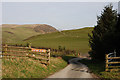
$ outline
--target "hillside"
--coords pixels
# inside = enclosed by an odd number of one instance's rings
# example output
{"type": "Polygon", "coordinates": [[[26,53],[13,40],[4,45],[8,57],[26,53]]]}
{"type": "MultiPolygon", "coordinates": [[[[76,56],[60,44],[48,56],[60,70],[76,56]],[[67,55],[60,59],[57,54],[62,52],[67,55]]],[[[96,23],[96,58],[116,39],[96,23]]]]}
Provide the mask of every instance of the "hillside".
{"type": "Polygon", "coordinates": [[[46,25],[39,25],[35,24],[37,25],[10,25],[10,27],[7,25],[5,25],[5,28],[3,24],[3,29],[2,31],[3,33],[2,36],[3,34],[2,40],[3,38],[3,43],[14,44],[20,44],[25,45],[29,42],[33,43],[32,44],[32,46],[37,47],[42,47],[58,49],[59,46],[63,47],[61,48],[65,47],[65,48],[70,50],[74,50],[80,53],[86,53],[88,52],[90,48],[89,49],[88,38],[88,33],[92,33],[91,32],[93,28],[91,27],[79,29],[74,30],[70,30],[58,31],[54,28],[50,26],[46,25]],[[42,27],[45,26],[44,28],[42,27]]]}
{"type": "Polygon", "coordinates": [[[58,46],[65,47],[66,49],[75,50],[78,52],[83,53],[87,53],[89,51],[88,40],[88,33],[92,33],[91,32],[93,28],[83,28],[81,29],[71,30],[67,30],[59,32],[50,33],[46,34],[43,34],[31,37],[25,40],[25,42],[31,42],[33,46],[40,47],[47,47],[54,48],[58,49],[58,46]]]}
{"type": "Polygon", "coordinates": [[[59,31],[57,30],[51,26],[50,25],[42,24],[33,24],[23,25],[9,24],[3,24],[2,27],[2,35],[3,43],[11,43],[19,41],[17,42],[19,42],[29,37],[34,36],[39,34],[52,33],[50,32],[55,32],[59,31]]]}

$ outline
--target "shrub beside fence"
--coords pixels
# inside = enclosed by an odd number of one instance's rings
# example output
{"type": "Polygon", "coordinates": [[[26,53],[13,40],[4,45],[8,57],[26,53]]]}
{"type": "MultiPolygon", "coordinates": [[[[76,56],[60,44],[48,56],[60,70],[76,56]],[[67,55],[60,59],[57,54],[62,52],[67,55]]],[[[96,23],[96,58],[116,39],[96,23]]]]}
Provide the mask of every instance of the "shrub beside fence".
{"type": "Polygon", "coordinates": [[[20,57],[18,58],[23,57],[28,57],[33,59],[38,60],[41,62],[39,63],[44,63],[48,65],[50,64],[50,49],[41,49],[31,48],[30,44],[29,47],[23,47],[13,46],[9,46],[6,44],[2,46],[2,58],[16,58],[20,57]]]}

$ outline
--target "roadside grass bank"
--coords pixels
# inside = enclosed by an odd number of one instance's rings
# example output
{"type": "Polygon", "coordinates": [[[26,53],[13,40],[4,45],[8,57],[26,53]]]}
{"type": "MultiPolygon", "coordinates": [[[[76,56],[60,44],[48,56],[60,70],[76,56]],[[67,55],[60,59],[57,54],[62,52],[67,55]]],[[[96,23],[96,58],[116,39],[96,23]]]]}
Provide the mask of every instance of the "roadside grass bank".
{"type": "Polygon", "coordinates": [[[47,66],[44,64],[39,63],[39,60],[35,60],[28,58],[24,58],[22,57],[23,58],[8,59],[4,59],[3,57],[2,62],[2,77],[5,78],[45,78],[62,69],[67,66],[67,61],[72,58],[74,57],[67,55],[69,56],[63,56],[63,58],[61,57],[51,57],[51,62],[49,66],[47,66]]]}
{"type": "Polygon", "coordinates": [[[105,69],[105,62],[98,61],[94,61],[86,59],[83,59],[78,61],[88,66],[91,72],[95,74],[97,77],[102,78],[106,78],[103,80],[120,80],[120,72],[106,72],[105,69]]]}

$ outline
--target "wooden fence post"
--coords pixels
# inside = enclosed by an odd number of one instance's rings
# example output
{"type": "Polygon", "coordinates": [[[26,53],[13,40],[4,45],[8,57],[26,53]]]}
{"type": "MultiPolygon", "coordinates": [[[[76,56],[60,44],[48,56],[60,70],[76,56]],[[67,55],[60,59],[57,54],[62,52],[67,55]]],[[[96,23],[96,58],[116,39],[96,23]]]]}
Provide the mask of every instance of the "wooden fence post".
{"type": "MultiPolygon", "coordinates": [[[[30,52],[31,52],[31,43],[29,43],[28,47],[29,47],[29,51],[28,51],[29,53],[28,54],[29,57],[31,55],[30,52]]],[[[33,54],[32,55],[33,55],[33,54]]]]}
{"type": "Polygon", "coordinates": [[[5,47],[4,50],[5,48],[5,53],[7,53],[7,49],[8,45],[6,44],[5,43],[5,47]]]}
{"type": "Polygon", "coordinates": [[[105,66],[106,64],[105,71],[108,71],[108,54],[105,55],[106,62],[105,66]]]}
{"type": "Polygon", "coordinates": [[[49,48],[47,54],[48,52],[48,61],[47,63],[49,66],[50,62],[50,50],[49,48]]]}
{"type": "Polygon", "coordinates": [[[31,43],[29,43],[28,47],[31,48],[31,43]]]}

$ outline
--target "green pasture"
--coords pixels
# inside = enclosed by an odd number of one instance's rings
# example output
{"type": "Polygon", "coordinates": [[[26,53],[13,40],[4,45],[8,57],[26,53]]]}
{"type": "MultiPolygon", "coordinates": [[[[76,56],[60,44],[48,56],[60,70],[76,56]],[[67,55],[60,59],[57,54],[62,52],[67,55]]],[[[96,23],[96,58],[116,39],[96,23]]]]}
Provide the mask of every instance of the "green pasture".
{"type": "Polygon", "coordinates": [[[58,49],[59,46],[64,47],[66,48],[64,49],[70,50],[74,50],[80,53],[87,53],[89,50],[88,37],[88,33],[92,33],[91,32],[93,28],[85,28],[73,30],[66,30],[58,32],[43,34],[39,34],[41,33],[36,32],[31,28],[23,26],[24,27],[16,27],[12,29],[12,28],[7,27],[3,28],[2,32],[4,33],[2,34],[3,40],[3,45],[4,43],[11,44],[19,44],[26,45],[27,43],[31,43],[32,45],[32,46],[36,47],[40,47],[51,48],[58,49]],[[9,32],[6,32],[7,31],[9,32]]]}
{"type": "Polygon", "coordinates": [[[82,28],[84,29],[73,30],[69,30],[58,32],[47,34],[43,34],[32,37],[25,41],[28,42],[32,43],[33,46],[40,47],[45,47],[58,49],[58,46],[65,47],[65,48],[70,50],[74,50],[80,53],[87,53],[89,50],[88,37],[88,33],[91,33],[92,28],[82,28]]]}

